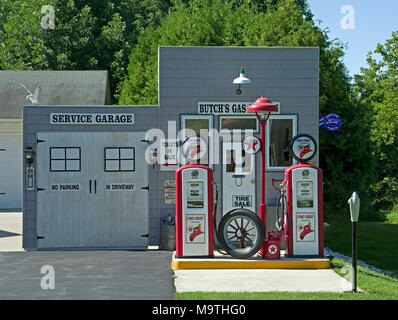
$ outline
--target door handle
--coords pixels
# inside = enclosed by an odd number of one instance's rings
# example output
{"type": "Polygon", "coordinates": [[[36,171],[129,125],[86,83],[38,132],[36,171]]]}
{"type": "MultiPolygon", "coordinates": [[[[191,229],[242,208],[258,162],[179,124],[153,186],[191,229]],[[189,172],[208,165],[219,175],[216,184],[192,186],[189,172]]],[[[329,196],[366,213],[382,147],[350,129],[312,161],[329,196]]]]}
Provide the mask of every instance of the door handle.
{"type": "Polygon", "coordinates": [[[95,195],[97,192],[97,180],[95,180],[94,185],[95,195]]]}
{"type": "Polygon", "coordinates": [[[89,183],[89,192],[92,193],[92,180],[90,180],[89,183]]]}

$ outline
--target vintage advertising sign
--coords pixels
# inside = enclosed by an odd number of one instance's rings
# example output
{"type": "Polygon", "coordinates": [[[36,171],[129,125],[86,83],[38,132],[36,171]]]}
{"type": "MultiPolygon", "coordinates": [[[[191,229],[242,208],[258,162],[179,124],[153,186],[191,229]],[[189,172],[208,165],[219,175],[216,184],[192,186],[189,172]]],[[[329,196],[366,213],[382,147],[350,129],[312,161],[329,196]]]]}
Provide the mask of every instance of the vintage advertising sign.
{"type": "Polygon", "coordinates": [[[299,242],[314,242],[315,240],[315,213],[311,213],[297,212],[296,215],[296,241],[299,242]]]}
{"type": "Polygon", "coordinates": [[[109,184],[105,184],[105,190],[108,191],[133,191],[135,187],[134,184],[135,183],[107,183],[109,184]]]}
{"type": "Polygon", "coordinates": [[[57,184],[51,184],[50,186],[50,190],[54,192],[62,192],[67,191],[65,192],[72,191],[80,191],[81,189],[81,185],[77,183],[59,183],[57,184]]]}
{"type": "Polygon", "coordinates": [[[175,180],[165,180],[164,183],[164,200],[165,204],[175,204],[176,202],[176,195],[175,184],[175,180]]]}
{"type": "Polygon", "coordinates": [[[315,139],[311,136],[307,134],[301,134],[294,136],[290,143],[290,149],[294,158],[298,161],[301,162],[305,162],[310,160],[316,155],[317,147],[315,139]]]}
{"type": "Polygon", "coordinates": [[[248,136],[250,137],[245,138],[243,142],[243,145],[244,151],[248,153],[249,154],[253,154],[257,153],[260,149],[261,145],[260,141],[257,137],[253,136],[248,136]]]}
{"type": "Polygon", "coordinates": [[[129,125],[134,124],[135,118],[134,114],[128,113],[50,113],[50,124],[57,125],[100,125],[104,124],[121,125],[129,125]]]}
{"type": "MultiPolygon", "coordinates": [[[[224,115],[242,115],[249,114],[247,110],[248,108],[253,102],[198,102],[198,114],[224,115]]],[[[272,102],[278,106],[278,110],[280,110],[280,102],[272,102]]]]}
{"type": "Polygon", "coordinates": [[[337,114],[333,113],[331,113],[327,115],[319,118],[319,127],[324,128],[325,128],[329,131],[337,131],[342,125],[342,121],[341,117],[337,114]]]}
{"type": "Polygon", "coordinates": [[[232,202],[233,202],[232,206],[235,207],[252,207],[252,196],[250,195],[233,195],[232,198],[232,202]]]}
{"type": "Polygon", "coordinates": [[[205,215],[203,214],[187,214],[186,217],[186,241],[187,243],[196,244],[204,244],[205,242],[205,215]]]}

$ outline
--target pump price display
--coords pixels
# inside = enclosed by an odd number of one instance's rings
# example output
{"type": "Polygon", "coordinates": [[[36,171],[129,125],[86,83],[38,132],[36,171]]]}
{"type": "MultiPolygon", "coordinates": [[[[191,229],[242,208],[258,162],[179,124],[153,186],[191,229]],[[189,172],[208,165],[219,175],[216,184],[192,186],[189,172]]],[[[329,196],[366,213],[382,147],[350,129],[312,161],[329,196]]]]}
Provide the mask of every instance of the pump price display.
{"type": "Polygon", "coordinates": [[[313,197],[313,182],[311,181],[301,181],[297,182],[297,206],[298,208],[309,207],[313,207],[314,202],[313,197]]]}
{"type": "Polygon", "coordinates": [[[187,207],[190,208],[203,208],[204,206],[203,184],[203,181],[188,181],[187,200],[187,207]]]}

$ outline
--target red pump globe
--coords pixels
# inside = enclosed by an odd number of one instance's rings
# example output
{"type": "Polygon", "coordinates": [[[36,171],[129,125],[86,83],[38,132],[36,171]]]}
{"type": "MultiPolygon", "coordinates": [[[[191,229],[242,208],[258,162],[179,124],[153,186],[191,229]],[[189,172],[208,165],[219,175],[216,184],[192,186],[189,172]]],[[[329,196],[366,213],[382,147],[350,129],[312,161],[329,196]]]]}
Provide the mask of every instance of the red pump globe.
{"type": "Polygon", "coordinates": [[[265,96],[262,96],[256,100],[253,104],[248,107],[248,112],[251,113],[257,113],[262,114],[272,112],[278,112],[278,106],[273,104],[269,99],[264,97],[265,96]]]}

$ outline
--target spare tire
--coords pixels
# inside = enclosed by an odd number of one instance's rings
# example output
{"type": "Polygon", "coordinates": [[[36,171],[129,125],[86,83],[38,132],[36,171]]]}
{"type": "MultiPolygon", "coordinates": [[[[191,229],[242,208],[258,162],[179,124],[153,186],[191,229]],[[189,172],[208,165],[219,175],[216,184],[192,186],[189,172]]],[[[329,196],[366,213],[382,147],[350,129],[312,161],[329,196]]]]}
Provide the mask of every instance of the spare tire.
{"type": "Polygon", "coordinates": [[[257,253],[263,245],[265,236],[265,232],[263,223],[257,215],[251,211],[246,209],[234,209],[222,217],[218,229],[218,241],[227,253],[236,258],[247,258],[257,253]]]}

